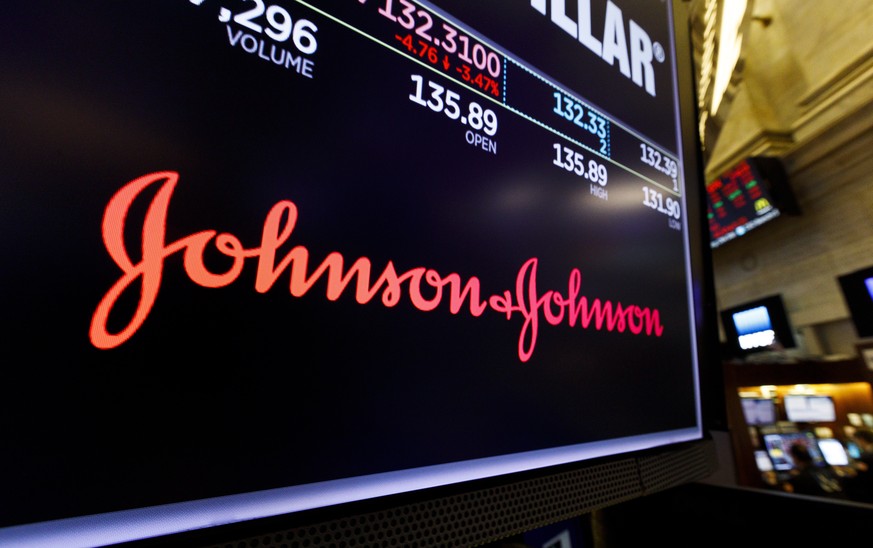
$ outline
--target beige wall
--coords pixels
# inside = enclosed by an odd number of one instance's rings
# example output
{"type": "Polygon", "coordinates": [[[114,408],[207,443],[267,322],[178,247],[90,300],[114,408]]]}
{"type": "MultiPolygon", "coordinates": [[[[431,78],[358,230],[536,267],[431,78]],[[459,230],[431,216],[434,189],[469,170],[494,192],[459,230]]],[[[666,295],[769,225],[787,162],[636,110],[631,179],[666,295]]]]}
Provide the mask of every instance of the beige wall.
{"type": "Polygon", "coordinates": [[[858,268],[873,265],[873,31],[873,3],[868,0],[755,0],[752,21],[744,37],[742,60],[732,97],[719,115],[724,121],[712,150],[708,150],[707,181],[745,156],[762,154],[781,157],[803,212],[799,217],[783,216],[713,251],[718,306],[722,308],[769,294],[782,293],[794,326],[802,332],[809,351],[815,354],[854,354],[855,334],[835,276],[858,268]]]}

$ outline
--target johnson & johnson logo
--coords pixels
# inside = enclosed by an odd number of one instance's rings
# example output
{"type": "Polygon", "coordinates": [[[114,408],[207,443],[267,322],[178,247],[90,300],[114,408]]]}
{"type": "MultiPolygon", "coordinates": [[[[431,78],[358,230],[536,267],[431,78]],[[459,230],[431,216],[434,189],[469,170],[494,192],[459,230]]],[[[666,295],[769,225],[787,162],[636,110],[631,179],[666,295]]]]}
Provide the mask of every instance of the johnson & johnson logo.
{"type": "Polygon", "coordinates": [[[101,299],[92,317],[89,336],[93,346],[109,350],[128,341],[145,322],[160,293],[166,258],[183,252],[183,267],[190,280],[203,287],[216,288],[230,285],[238,279],[247,260],[256,263],[255,292],[268,292],[284,274],[291,294],[296,297],[304,296],[318,280],[326,277],[326,298],[333,302],[353,284],[355,301],[363,305],[378,297],[386,308],[396,306],[405,295],[415,308],[423,312],[433,311],[447,299],[449,312],[456,315],[463,311],[477,318],[487,310],[502,313],[508,321],[518,313],[523,320],[518,339],[518,356],[523,363],[533,355],[542,319],[550,326],[564,324],[569,327],[661,336],[664,330],[658,310],[581,296],[581,272],[577,268],[570,271],[566,295],[554,289],[540,294],[537,285],[538,258],[530,258],[519,268],[514,289],[482,298],[480,280],[474,276],[464,281],[458,273],[442,274],[425,267],[416,267],[400,273],[390,260],[376,276],[369,258],[360,257],[346,268],[343,254],[331,252],[315,268],[310,269],[310,254],[306,247],[297,244],[280,258],[279,250],[290,238],[298,219],[298,210],[294,203],[285,199],[275,204],[265,217],[260,245],[248,249],[234,234],[203,230],[167,244],[165,240],[169,204],[179,179],[179,173],[167,171],[148,174],[129,182],[110,199],[103,218],[102,235],[106,250],[123,273],[101,299]],[[154,184],[160,184],[146,212],[141,230],[141,256],[135,263],[125,246],[126,223],[131,206],[144,190],[154,184]],[[107,326],[110,315],[120,296],[134,285],[139,287],[139,299],[129,322],[118,332],[110,333],[107,326]],[[204,263],[204,253],[210,244],[233,261],[225,272],[211,272],[204,263]]]}

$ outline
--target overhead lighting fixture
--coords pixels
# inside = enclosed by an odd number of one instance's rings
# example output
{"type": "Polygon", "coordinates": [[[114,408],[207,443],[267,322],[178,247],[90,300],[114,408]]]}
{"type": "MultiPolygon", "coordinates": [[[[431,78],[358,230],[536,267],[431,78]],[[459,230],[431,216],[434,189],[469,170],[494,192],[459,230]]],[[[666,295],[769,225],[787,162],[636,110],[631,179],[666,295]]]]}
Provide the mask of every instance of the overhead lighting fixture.
{"type": "Polygon", "coordinates": [[[716,69],[712,99],[710,105],[710,113],[715,116],[722,99],[730,81],[740,55],[742,44],[742,35],[740,28],[747,6],[747,0],[733,0],[729,2],[721,2],[721,23],[718,38],[718,54],[716,58],[716,69]]]}

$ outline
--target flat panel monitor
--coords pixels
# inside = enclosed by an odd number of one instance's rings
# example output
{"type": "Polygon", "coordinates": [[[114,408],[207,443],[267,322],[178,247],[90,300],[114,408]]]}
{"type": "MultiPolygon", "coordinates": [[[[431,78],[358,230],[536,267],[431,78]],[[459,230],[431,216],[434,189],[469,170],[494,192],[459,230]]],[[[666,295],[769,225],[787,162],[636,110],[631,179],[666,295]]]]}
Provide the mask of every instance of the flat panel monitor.
{"type": "Polygon", "coordinates": [[[818,440],[818,446],[825,461],[832,466],[847,466],[850,462],[849,454],[842,442],[834,438],[823,438],[818,440]]]}
{"type": "Polygon", "coordinates": [[[796,423],[813,422],[834,422],[836,419],[836,415],[833,397],[825,395],[816,395],[788,394],[783,397],[783,404],[788,420],[796,423]]]}
{"type": "Polygon", "coordinates": [[[764,434],[763,439],[765,448],[773,463],[775,471],[786,471],[794,469],[797,466],[791,454],[791,446],[795,444],[801,444],[805,446],[813,460],[813,465],[821,467],[827,464],[817,443],[817,440],[811,432],[796,432],[792,433],[782,433],[764,434]]]}
{"type": "Polygon", "coordinates": [[[753,300],[725,309],[720,312],[724,332],[730,352],[735,356],[741,357],[760,352],[782,350],[797,347],[793,331],[782,297],[777,294],[753,300]]]}
{"type": "Polygon", "coordinates": [[[871,266],[838,276],[840,290],[849,311],[852,322],[857,334],[861,338],[873,337],[873,266],[871,266]]]}
{"type": "Polygon", "coordinates": [[[857,442],[850,440],[846,442],[846,450],[850,457],[854,459],[858,459],[862,456],[862,452],[857,442]]]}
{"type": "MultiPolygon", "coordinates": [[[[594,469],[608,478],[589,490],[603,502],[626,477],[605,465],[632,466],[656,452],[692,451],[706,445],[701,376],[713,318],[687,24],[684,2],[638,1],[201,0],[58,2],[35,0],[5,6],[0,41],[0,128],[3,349],[0,391],[0,543],[91,545],[157,538],[282,517],[298,523],[398,504],[418,503],[461,490],[495,489],[532,477],[594,469]]],[[[676,465],[670,471],[675,482],[694,480],[707,470],[676,465]]],[[[645,487],[635,472],[626,495],[639,496],[645,487]]],[[[470,545],[484,541],[478,528],[466,528],[470,545]]]]}
{"type": "Polygon", "coordinates": [[[768,398],[745,397],[740,400],[744,417],[747,425],[767,425],[777,423],[777,409],[774,399],[768,398]]]}
{"type": "Polygon", "coordinates": [[[766,450],[755,450],[754,453],[755,458],[756,466],[760,472],[770,472],[774,470],[773,462],[770,457],[766,450]]]}
{"type": "Polygon", "coordinates": [[[712,247],[717,248],[785,214],[796,215],[801,213],[780,158],[760,156],[746,158],[711,182],[707,183],[707,213],[712,247]]]}

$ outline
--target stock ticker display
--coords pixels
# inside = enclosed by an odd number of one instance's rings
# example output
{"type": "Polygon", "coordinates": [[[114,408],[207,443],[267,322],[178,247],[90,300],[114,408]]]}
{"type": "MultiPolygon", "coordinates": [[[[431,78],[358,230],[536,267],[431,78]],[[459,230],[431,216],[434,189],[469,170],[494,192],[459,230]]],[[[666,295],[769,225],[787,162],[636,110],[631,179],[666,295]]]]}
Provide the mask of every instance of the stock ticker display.
{"type": "MultiPolygon", "coordinates": [[[[562,447],[550,465],[645,448],[656,442],[671,443],[699,436],[694,315],[689,226],[670,2],[329,0],[177,0],[156,2],[16,3],[0,56],[4,169],[8,182],[0,192],[7,210],[2,295],[9,355],[29,355],[27,367],[1,366],[7,376],[0,391],[0,423],[13,450],[3,468],[13,471],[0,502],[16,502],[4,525],[65,516],[71,506],[93,513],[387,473],[495,460],[512,472],[532,466],[515,456],[562,447]]],[[[709,219],[720,239],[770,212],[749,172],[739,171],[707,188],[718,200],[709,219]],[[745,211],[736,224],[724,224],[731,209],[745,211]]],[[[425,487],[489,474],[478,469],[468,475],[426,478],[425,487]]]]}

